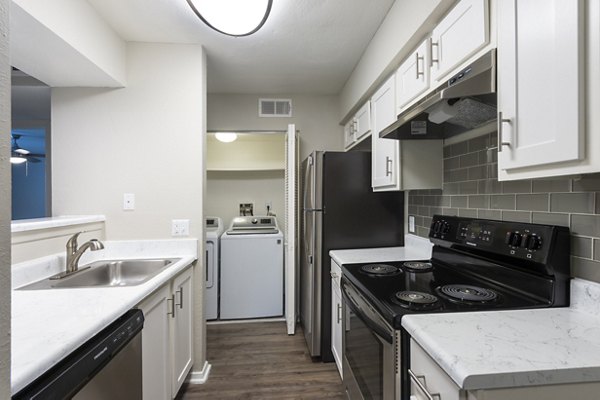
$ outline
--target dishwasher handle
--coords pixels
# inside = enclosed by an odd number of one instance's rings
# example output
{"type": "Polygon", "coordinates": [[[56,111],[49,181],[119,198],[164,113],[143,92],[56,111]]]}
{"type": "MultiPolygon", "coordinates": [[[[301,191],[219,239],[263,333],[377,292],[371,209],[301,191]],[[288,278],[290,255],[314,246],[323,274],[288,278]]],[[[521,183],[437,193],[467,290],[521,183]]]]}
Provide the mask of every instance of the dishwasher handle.
{"type": "Polygon", "coordinates": [[[11,398],[16,400],[27,399],[71,398],[93,377],[118,353],[143,330],[144,318],[142,311],[137,309],[128,311],[114,322],[71,353],[45,373],[17,393],[11,398]]]}

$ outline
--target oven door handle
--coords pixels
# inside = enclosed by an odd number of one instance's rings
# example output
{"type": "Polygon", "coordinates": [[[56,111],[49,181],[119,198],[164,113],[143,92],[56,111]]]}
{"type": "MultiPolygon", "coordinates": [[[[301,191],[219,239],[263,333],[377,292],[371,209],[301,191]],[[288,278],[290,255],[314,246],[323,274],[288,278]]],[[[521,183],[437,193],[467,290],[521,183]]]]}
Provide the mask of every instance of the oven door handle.
{"type": "MultiPolygon", "coordinates": [[[[364,302],[364,300],[356,298],[353,294],[353,289],[347,287],[347,283],[343,283],[342,288],[343,296],[347,306],[364,322],[366,326],[370,329],[381,339],[392,345],[394,338],[390,328],[383,326],[377,322],[378,315],[364,302]],[[361,307],[360,303],[364,303],[365,307],[361,307]]],[[[360,294],[355,293],[361,298],[360,294]]]]}

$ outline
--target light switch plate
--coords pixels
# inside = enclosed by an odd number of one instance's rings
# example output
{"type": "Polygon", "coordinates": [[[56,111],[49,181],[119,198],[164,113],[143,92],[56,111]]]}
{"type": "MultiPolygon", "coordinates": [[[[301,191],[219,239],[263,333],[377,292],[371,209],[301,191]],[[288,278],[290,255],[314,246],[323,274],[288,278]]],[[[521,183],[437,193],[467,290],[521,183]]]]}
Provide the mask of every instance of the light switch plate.
{"type": "Polygon", "coordinates": [[[131,193],[124,193],[123,198],[123,210],[134,210],[135,208],[135,194],[131,193]]]}
{"type": "Polygon", "coordinates": [[[172,221],[172,236],[189,236],[189,219],[175,219],[173,220],[172,221]]]}
{"type": "Polygon", "coordinates": [[[411,215],[408,218],[409,225],[408,230],[409,228],[409,233],[415,233],[415,217],[411,215]]]}

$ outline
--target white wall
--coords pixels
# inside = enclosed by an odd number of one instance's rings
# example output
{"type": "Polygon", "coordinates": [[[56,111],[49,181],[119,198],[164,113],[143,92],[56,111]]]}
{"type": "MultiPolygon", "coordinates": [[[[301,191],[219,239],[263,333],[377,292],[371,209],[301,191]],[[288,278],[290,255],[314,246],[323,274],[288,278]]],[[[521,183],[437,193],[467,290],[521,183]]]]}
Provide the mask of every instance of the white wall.
{"type": "Polygon", "coordinates": [[[339,124],[339,105],[337,96],[285,95],[251,95],[209,94],[207,105],[207,122],[209,131],[226,130],[274,130],[287,131],[287,125],[293,123],[300,132],[300,162],[313,150],[343,150],[343,141],[342,128],[339,124]],[[293,118],[265,118],[258,117],[258,98],[292,98],[293,118]]]}
{"type": "Polygon", "coordinates": [[[383,81],[396,69],[399,64],[435,25],[442,16],[457,0],[403,0],[395,2],[362,56],[340,94],[340,101],[339,120],[346,120],[360,105],[366,101],[383,81]]]}
{"type": "Polygon", "coordinates": [[[8,159],[10,155],[10,128],[10,71],[8,33],[9,35],[9,0],[0,0],[0,132],[4,132],[0,137],[0,200],[0,250],[0,398],[9,399],[11,394],[10,385],[10,364],[11,360],[10,351],[11,297],[11,248],[10,231],[11,209],[11,187],[10,164],[8,159]]]}
{"type": "Polygon", "coordinates": [[[50,86],[84,86],[117,87],[123,86],[126,81],[126,44],[95,11],[88,2],[77,0],[12,0],[10,16],[11,44],[10,48],[12,65],[33,76],[50,86]]]}
{"type": "Polygon", "coordinates": [[[254,215],[266,215],[265,201],[272,201],[272,211],[276,213],[279,226],[283,230],[284,218],[284,170],[274,171],[207,171],[207,182],[205,209],[205,215],[221,217],[226,228],[229,224],[232,218],[239,215],[239,202],[255,202],[254,215]]]}
{"type": "MultiPolygon", "coordinates": [[[[52,127],[53,215],[78,214],[102,214],[106,216],[106,240],[169,238],[171,233],[171,219],[190,218],[190,236],[199,239],[199,254],[203,254],[203,157],[205,138],[205,98],[206,82],[204,49],[199,45],[128,43],[127,87],[119,89],[77,88],[52,88],[52,127]],[[135,193],[135,211],[122,211],[123,193],[135,193]]],[[[203,323],[202,285],[198,285],[195,310],[196,328],[196,350],[203,349],[203,323]]],[[[197,351],[195,368],[202,368],[204,361],[204,351],[197,351]]],[[[203,282],[203,268],[196,268],[196,282],[203,282]]]]}

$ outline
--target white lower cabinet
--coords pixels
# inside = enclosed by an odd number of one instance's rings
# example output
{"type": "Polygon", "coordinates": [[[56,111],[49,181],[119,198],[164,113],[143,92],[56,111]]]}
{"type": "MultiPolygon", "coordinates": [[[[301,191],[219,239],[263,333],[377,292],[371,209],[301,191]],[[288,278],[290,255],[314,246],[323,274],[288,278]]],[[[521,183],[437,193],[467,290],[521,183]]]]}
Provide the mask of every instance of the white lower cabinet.
{"type": "Polygon", "coordinates": [[[342,311],[341,288],[340,284],[341,276],[341,267],[332,259],[330,272],[332,281],[331,300],[331,317],[332,353],[341,378],[343,378],[342,359],[343,354],[342,339],[342,311]]]}
{"type": "Polygon", "coordinates": [[[193,268],[189,267],[139,304],[138,308],[143,311],[145,320],[142,335],[142,360],[143,394],[144,400],[164,400],[174,398],[184,381],[192,366],[193,358],[193,301],[193,268]]]}
{"type": "MultiPolygon", "coordinates": [[[[415,341],[411,339],[410,346],[411,365],[409,371],[409,376],[411,387],[410,400],[428,400],[432,399],[445,400],[552,400],[577,399],[596,399],[600,390],[600,382],[593,382],[517,387],[469,390],[461,389],[450,377],[415,341]]],[[[489,360],[490,364],[495,361],[489,360]]]]}

